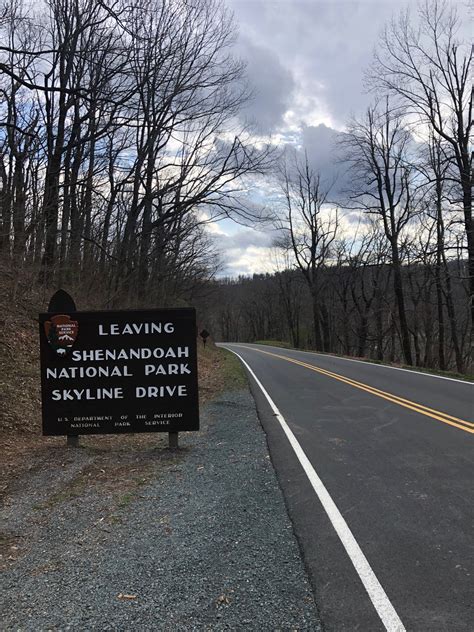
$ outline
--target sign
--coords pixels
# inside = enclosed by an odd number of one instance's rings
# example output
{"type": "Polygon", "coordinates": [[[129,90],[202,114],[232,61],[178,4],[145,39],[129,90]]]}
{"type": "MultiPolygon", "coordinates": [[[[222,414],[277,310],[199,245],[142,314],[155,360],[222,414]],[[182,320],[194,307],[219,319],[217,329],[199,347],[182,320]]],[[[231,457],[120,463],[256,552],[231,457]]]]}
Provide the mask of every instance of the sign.
{"type": "Polygon", "coordinates": [[[196,333],[196,317],[194,309],[165,309],[159,310],[83,312],[72,310],[68,313],[53,313],[39,314],[40,332],[43,430],[43,435],[68,435],[152,432],[177,432],[199,429],[196,333]]]}
{"type": "Polygon", "coordinates": [[[199,334],[202,339],[204,345],[205,347],[207,339],[210,335],[210,334],[206,329],[203,329],[199,334]]]}

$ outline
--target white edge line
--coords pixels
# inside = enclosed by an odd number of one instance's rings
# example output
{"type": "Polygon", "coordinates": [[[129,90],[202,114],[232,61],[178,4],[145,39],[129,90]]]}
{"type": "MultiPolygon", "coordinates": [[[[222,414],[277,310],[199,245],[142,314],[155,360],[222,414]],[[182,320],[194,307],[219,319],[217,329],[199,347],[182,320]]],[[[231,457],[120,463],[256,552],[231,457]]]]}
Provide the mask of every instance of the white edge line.
{"type": "MultiPolygon", "coordinates": [[[[457,382],[469,386],[474,387],[474,383],[467,380],[464,380],[428,373],[414,369],[409,369],[371,362],[350,358],[342,357],[330,354],[321,354],[316,352],[296,349],[287,349],[283,347],[277,347],[269,345],[255,345],[258,347],[277,349],[284,351],[292,351],[298,353],[304,353],[320,357],[328,358],[332,358],[339,360],[361,363],[371,366],[400,371],[408,372],[415,375],[457,382]]],[[[248,343],[244,344],[238,343],[217,343],[220,344],[231,344],[251,349],[254,348],[248,345],[255,344],[257,343],[248,343]]]]}
{"type": "Polygon", "coordinates": [[[249,365],[238,353],[229,348],[241,361],[252,376],[267,400],[275,416],[279,422],[322,505],[364,586],[377,613],[388,632],[407,632],[393,606],[376,576],[345,520],[304,452],[295,436],[266,390],[249,365]]]}

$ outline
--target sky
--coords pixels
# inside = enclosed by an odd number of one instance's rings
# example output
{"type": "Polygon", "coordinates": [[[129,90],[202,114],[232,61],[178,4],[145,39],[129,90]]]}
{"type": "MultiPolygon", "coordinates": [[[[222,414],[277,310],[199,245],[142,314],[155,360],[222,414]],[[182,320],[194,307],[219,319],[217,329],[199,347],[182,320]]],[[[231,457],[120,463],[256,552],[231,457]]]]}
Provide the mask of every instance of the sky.
{"type": "MultiPolygon", "coordinates": [[[[252,123],[256,132],[282,147],[286,145],[304,147],[314,167],[331,179],[339,167],[334,159],[334,141],[352,116],[361,115],[373,97],[364,88],[363,73],[370,63],[379,35],[388,21],[409,5],[416,11],[416,0],[227,0],[227,5],[234,14],[238,32],[235,51],[247,64],[247,75],[253,90],[253,99],[242,113],[242,118],[252,123]]],[[[208,227],[221,253],[222,265],[220,276],[234,276],[274,271],[275,264],[271,249],[276,233],[268,226],[252,229],[226,220],[208,227]]],[[[255,195],[263,195],[255,183],[255,195]]]]}

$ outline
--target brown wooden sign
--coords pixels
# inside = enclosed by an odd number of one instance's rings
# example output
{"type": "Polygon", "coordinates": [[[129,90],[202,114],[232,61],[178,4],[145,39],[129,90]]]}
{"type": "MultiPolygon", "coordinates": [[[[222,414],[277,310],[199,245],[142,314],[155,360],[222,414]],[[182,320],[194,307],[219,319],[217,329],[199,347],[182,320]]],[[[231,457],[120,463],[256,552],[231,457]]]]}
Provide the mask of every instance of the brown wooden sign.
{"type": "Polygon", "coordinates": [[[196,317],[194,309],[181,309],[80,312],[70,308],[69,312],[40,314],[41,371],[42,385],[43,435],[70,435],[142,432],[177,432],[199,429],[197,358],[196,341],[196,317]]]}

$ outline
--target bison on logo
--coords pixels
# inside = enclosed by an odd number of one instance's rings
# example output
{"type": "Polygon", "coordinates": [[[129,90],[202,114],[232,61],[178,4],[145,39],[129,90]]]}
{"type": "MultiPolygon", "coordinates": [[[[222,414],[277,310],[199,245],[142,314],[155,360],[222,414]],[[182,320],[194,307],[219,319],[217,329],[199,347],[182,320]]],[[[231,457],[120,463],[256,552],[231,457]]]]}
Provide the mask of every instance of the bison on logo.
{"type": "Polygon", "coordinates": [[[78,322],[71,320],[71,317],[66,315],[58,315],[53,317],[52,317],[50,321],[46,321],[44,325],[47,339],[53,350],[60,356],[65,356],[75,342],[78,332],[78,322]]]}

